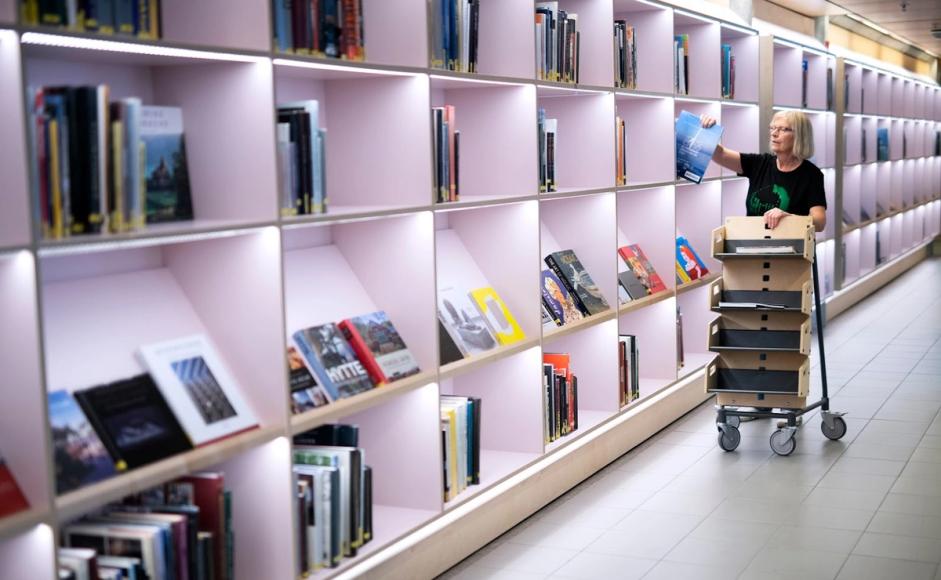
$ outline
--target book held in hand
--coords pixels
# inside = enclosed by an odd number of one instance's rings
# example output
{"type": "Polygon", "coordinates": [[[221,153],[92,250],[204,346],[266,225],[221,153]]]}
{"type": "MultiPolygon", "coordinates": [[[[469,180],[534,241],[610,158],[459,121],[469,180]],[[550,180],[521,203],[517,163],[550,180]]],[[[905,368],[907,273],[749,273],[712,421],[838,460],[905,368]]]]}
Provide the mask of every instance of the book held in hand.
{"type": "Polygon", "coordinates": [[[372,389],[374,385],[366,370],[336,324],[328,323],[297,331],[292,336],[293,340],[308,367],[325,389],[332,402],[372,389]]]}
{"type": "Polygon", "coordinates": [[[48,393],[49,419],[52,436],[55,469],[56,491],[59,495],[108,478],[115,475],[117,469],[126,470],[126,464],[122,463],[117,467],[86,416],[70,393],[64,390],[59,390],[48,393]]]}
{"type": "Polygon", "coordinates": [[[400,335],[384,311],[379,311],[355,317],[341,321],[338,325],[370,376],[374,384],[379,385],[398,380],[411,375],[417,374],[420,370],[417,362],[400,335]]]}
{"type": "Polygon", "coordinates": [[[702,127],[699,117],[683,109],[675,124],[676,138],[676,176],[697,184],[701,182],[710,162],[723,131],[723,127],[717,124],[707,129],[702,127]]]}

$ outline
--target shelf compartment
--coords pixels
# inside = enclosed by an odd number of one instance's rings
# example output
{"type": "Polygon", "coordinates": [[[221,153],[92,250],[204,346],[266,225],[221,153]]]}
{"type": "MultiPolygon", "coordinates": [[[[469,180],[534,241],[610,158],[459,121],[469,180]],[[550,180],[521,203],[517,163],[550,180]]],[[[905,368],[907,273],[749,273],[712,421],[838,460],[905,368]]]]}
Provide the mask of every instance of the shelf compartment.
{"type": "Polygon", "coordinates": [[[21,533],[42,523],[47,523],[51,521],[51,515],[50,510],[32,507],[25,510],[0,518],[0,544],[6,540],[14,537],[21,533]]]}
{"type": "Polygon", "coordinates": [[[0,205],[4,208],[0,215],[0,248],[28,245],[31,239],[29,195],[29,182],[27,158],[24,148],[26,134],[23,95],[21,88],[21,50],[16,33],[11,30],[0,30],[0,109],[5,113],[4,128],[0,136],[0,183],[5,184],[0,190],[0,205]]]}
{"type": "Polygon", "coordinates": [[[806,355],[810,354],[811,340],[811,322],[805,315],[787,312],[777,313],[755,313],[726,314],[709,325],[708,347],[710,351],[763,351],[797,352],[806,355]]]}
{"type": "Polygon", "coordinates": [[[783,258],[802,258],[808,261],[813,261],[814,243],[814,234],[812,222],[809,218],[798,216],[787,216],[781,220],[776,228],[770,230],[765,225],[762,217],[730,217],[726,219],[725,225],[713,230],[712,243],[712,256],[720,260],[745,258],[753,260],[765,260],[783,258]],[[765,248],[788,248],[790,252],[760,251],[765,248]]]}
{"type": "Polygon", "coordinates": [[[613,0],[613,18],[626,20],[629,26],[634,26],[635,44],[645,49],[637,51],[637,90],[673,94],[673,77],[672,73],[674,60],[673,41],[673,12],[669,6],[651,3],[641,0],[613,0]]]}
{"type": "Polygon", "coordinates": [[[720,279],[713,282],[710,288],[710,307],[715,312],[768,311],[801,312],[809,315],[811,308],[811,294],[812,286],[810,280],[804,281],[800,290],[736,290],[724,288],[725,280],[720,279]]]}
{"type": "Polygon", "coordinates": [[[23,530],[17,535],[6,538],[0,538],[0,577],[13,579],[18,578],[45,578],[49,579],[57,577],[56,556],[56,543],[53,531],[49,525],[40,524],[34,525],[31,529],[23,530]]]}
{"type": "Polygon", "coordinates": [[[613,92],[601,93],[573,93],[563,90],[537,88],[537,106],[545,111],[546,119],[557,119],[557,128],[555,146],[555,188],[597,189],[615,187],[615,175],[612,169],[615,165],[615,156],[612,118],[615,114],[615,98],[613,92]]]}
{"type": "MultiPolygon", "coordinates": [[[[638,360],[637,364],[640,377],[640,400],[666,385],[675,382],[677,375],[677,338],[676,315],[676,298],[671,293],[667,298],[618,316],[618,334],[637,336],[638,360]]],[[[612,347],[612,351],[616,356],[617,350],[612,347]]],[[[617,370],[616,363],[613,369],[617,370]]]]}
{"type": "Polygon", "coordinates": [[[809,389],[810,362],[808,356],[792,353],[778,353],[736,352],[720,354],[706,369],[706,392],[722,393],[782,395],[798,397],[806,397],[809,389]]]}

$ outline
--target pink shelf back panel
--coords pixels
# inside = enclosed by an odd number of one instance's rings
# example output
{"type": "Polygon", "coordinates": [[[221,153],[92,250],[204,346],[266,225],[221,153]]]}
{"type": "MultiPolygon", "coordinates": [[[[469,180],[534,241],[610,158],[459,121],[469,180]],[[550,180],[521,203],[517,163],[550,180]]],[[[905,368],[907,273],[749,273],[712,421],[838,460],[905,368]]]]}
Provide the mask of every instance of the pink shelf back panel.
{"type": "Polygon", "coordinates": [[[742,216],[746,215],[746,210],[745,201],[747,196],[749,183],[747,179],[741,178],[742,179],[726,180],[722,182],[722,223],[724,224],[726,218],[732,216],[742,216]]]}
{"type": "Polygon", "coordinates": [[[613,15],[611,2],[592,0],[562,0],[559,4],[560,8],[571,14],[578,15],[579,49],[580,53],[579,66],[579,84],[597,86],[612,86],[613,82],[614,59],[612,50],[613,44],[612,29],[613,15]]]}
{"type": "Polygon", "coordinates": [[[877,102],[877,114],[882,115],[892,115],[892,77],[883,73],[878,73],[878,84],[877,89],[878,93],[877,102]]]}
{"type": "Polygon", "coordinates": [[[854,165],[860,163],[862,159],[861,150],[862,126],[862,119],[859,117],[846,117],[844,120],[845,143],[844,141],[845,163],[849,165],[854,165]]]}
{"type": "Polygon", "coordinates": [[[47,470],[46,453],[46,424],[44,416],[47,412],[45,390],[42,383],[36,295],[34,256],[25,250],[0,255],[0,317],[4,322],[0,329],[0,368],[4,369],[5,378],[0,387],[0,394],[5,402],[0,408],[0,451],[32,508],[47,508],[50,504],[50,475],[47,470]]]}
{"type": "Polygon", "coordinates": [[[814,143],[814,154],[811,159],[819,167],[825,167],[830,165],[827,155],[827,140],[828,134],[827,119],[828,115],[821,113],[813,113],[807,116],[812,124],[814,143]]]}
{"type": "Polygon", "coordinates": [[[906,160],[902,162],[902,183],[903,199],[906,206],[913,204],[915,196],[914,183],[914,160],[906,160]]]}
{"type": "Polygon", "coordinates": [[[556,140],[555,169],[558,187],[573,187],[590,189],[615,186],[614,118],[614,93],[601,94],[575,95],[552,91],[549,96],[538,99],[538,107],[545,109],[547,119],[558,119],[556,140]]]}
{"type": "MultiPolygon", "coordinates": [[[[720,122],[723,126],[722,145],[728,148],[740,152],[758,152],[760,148],[759,138],[759,108],[751,106],[746,107],[738,106],[722,106],[720,122]]],[[[722,176],[734,176],[735,172],[722,167],[722,176]]]]}
{"type": "Polygon", "coordinates": [[[897,214],[891,218],[892,226],[890,233],[891,241],[891,255],[893,258],[899,255],[902,250],[902,242],[904,230],[904,219],[902,214],[897,214]]]}
{"type": "Polygon", "coordinates": [[[773,103],[779,106],[800,107],[802,103],[802,67],[801,50],[795,47],[774,43],[773,95],[773,103]]]}
{"type": "MultiPolygon", "coordinates": [[[[759,85],[758,80],[760,75],[758,61],[759,43],[757,35],[729,36],[723,35],[721,43],[732,45],[732,54],[735,60],[734,69],[735,69],[734,100],[741,101],[757,102],[759,97],[759,85]]],[[[720,92],[721,90],[721,64],[719,71],[720,92]]],[[[727,29],[723,28],[721,32],[725,33],[727,29]]]]}
{"type": "Polygon", "coordinates": [[[898,77],[892,77],[891,84],[891,115],[896,116],[904,116],[904,81],[898,77]]]}
{"type": "Polygon", "coordinates": [[[655,5],[638,2],[616,0],[614,4],[614,18],[626,20],[628,25],[634,27],[635,42],[637,57],[637,90],[665,93],[673,93],[673,64],[674,60],[673,41],[673,16],[672,11],[655,5]]]}
{"type": "Polygon", "coordinates": [[[0,246],[25,246],[30,242],[31,234],[30,223],[31,219],[29,183],[26,146],[27,138],[24,107],[33,106],[24,102],[24,93],[21,88],[21,69],[20,48],[15,31],[0,30],[0,110],[4,111],[5,118],[0,136],[0,182],[3,186],[0,190],[0,246]]]}
{"type": "Polygon", "coordinates": [[[852,218],[852,223],[858,223],[860,219],[861,195],[861,187],[860,182],[862,171],[860,166],[852,166],[844,169],[843,174],[843,212],[852,218]]]}
{"type": "MultiPolygon", "coordinates": [[[[684,100],[681,96],[675,100],[674,111],[674,117],[678,118],[681,112],[685,110],[697,116],[707,114],[713,117],[721,120],[721,112],[722,108],[719,102],[707,102],[684,100]]],[[[715,163],[710,163],[704,176],[705,179],[721,176],[722,167],[715,163]]],[[[675,139],[671,133],[671,140],[675,150],[675,139]]],[[[683,183],[690,183],[683,180],[679,180],[683,183]]]]}
{"type": "Polygon", "coordinates": [[[891,197],[891,164],[887,162],[881,162],[877,164],[878,171],[877,180],[877,202],[881,207],[880,214],[886,212],[890,211],[891,197]]]}
{"type": "Polygon", "coordinates": [[[721,94],[720,28],[718,24],[712,23],[698,23],[693,24],[677,24],[675,28],[675,34],[681,34],[685,33],[689,35],[688,64],[688,75],[689,85],[687,94],[692,97],[709,98],[719,98],[721,94]]]}
{"type": "Polygon", "coordinates": [[[827,109],[827,58],[816,54],[804,52],[804,58],[808,60],[807,103],[808,107],[816,109],[827,109]]]}
{"type": "MultiPolygon", "coordinates": [[[[109,97],[112,102],[129,97],[139,97],[145,105],[166,104],[154,102],[154,67],[125,65],[118,62],[87,62],[83,60],[72,60],[67,52],[60,59],[30,57],[31,47],[27,47],[25,57],[25,81],[27,87],[75,85],[108,84],[110,91],[109,97]]],[[[76,56],[82,55],[87,51],[75,51],[76,56]]],[[[187,128],[185,116],[183,129],[187,128]]]]}
{"type": "Polygon", "coordinates": [[[625,152],[627,163],[627,181],[629,185],[670,181],[675,177],[675,165],[673,161],[675,153],[675,141],[673,131],[664,131],[663,127],[671,127],[674,123],[674,113],[673,100],[669,98],[626,98],[619,94],[616,101],[618,115],[624,119],[627,133],[625,152]]]}
{"type": "Polygon", "coordinates": [[[828,219],[824,234],[828,240],[834,238],[836,225],[840,220],[834,214],[836,189],[835,184],[836,176],[835,169],[829,168],[822,169],[824,181],[825,194],[830,218],[828,219]]]}
{"type": "MultiPolygon", "coordinates": [[[[616,241],[617,222],[616,201],[614,193],[604,194],[543,202],[540,207],[542,227],[542,258],[554,251],[570,249],[574,251],[583,265],[612,307],[616,308],[618,294],[616,277],[617,257],[610,252],[616,241]],[[557,246],[547,244],[546,231],[557,246]]],[[[540,268],[547,269],[546,263],[540,262],[540,268]]]]}
{"type": "Polygon", "coordinates": [[[43,524],[12,537],[0,541],[0,576],[7,578],[57,578],[56,557],[56,542],[51,528],[47,525],[43,524]]]}
{"type": "Polygon", "coordinates": [[[422,0],[411,0],[391,2],[387,0],[363,0],[363,14],[366,57],[367,61],[375,63],[420,67],[428,67],[428,4],[422,0]]]}
{"type": "Polygon", "coordinates": [[[360,445],[365,451],[366,463],[373,468],[374,486],[374,503],[421,510],[440,510],[442,489],[439,395],[438,385],[433,383],[391,399],[384,404],[344,418],[341,422],[359,425],[360,445]]]}
{"type": "Polygon", "coordinates": [[[618,372],[617,320],[612,320],[551,340],[544,344],[544,351],[555,353],[570,353],[571,370],[578,378],[578,409],[608,412],[613,413],[619,410],[618,372]]]}
{"type": "Polygon", "coordinates": [[[17,21],[17,4],[16,0],[0,0],[0,24],[15,24],[17,21]]]}
{"type": "MultiPolygon", "coordinates": [[[[675,239],[673,235],[675,228],[675,202],[673,185],[655,188],[627,191],[618,193],[617,212],[617,247],[634,244],[639,245],[666,286],[672,289],[675,285],[675,239]]],[[[625,271],[628,265],[615,252],[618,272],[625,271]]]]}
{"type": "Polygon", "coordinates": [[[676,224],[677,236],[684,234],[710,272],[719,272],[722,264],[711,257],[712,237],[712,231],[721,221],[722,186],[720,182],[709,182],[698,185],[685,185],[677,187],[676,200],[676,224]]]}
{"type": "Polygon", "coordinates": [[[540,454],[543,450],[542,356],[539,347],[533,347],[511,357],[505,358],[456,377],[452,381],[450,394],[482,398],[481,448],[510,452],[540,454]]]}
{"type": "Polygon", "coordinates": [[[292,542],[293,526],[284,524],[292,521],[294,510],[290,441],[285,437],[280,437],[264,445],[245,451],[217,467],[225,474],[226,489],[232,491],[232,518],[235,541],[234,551],[239,554],[237,560],[238,576],[247,578],[290,577],[295,574],[292,542]]]}
{"type": "Polygon", "coordinates": [[[709,307],[709,285],[704,285],[677,296],[677,300],[682,314],[682,327],[685,361],[684,368],[688,370],[695,366],[690,358],[691,354],[712,355],[708,351],[708,329],[711,322],[717,318],[717,314],[711,311],[709,307]]]}
{"type": "Polygon", "coordinates": [[[860,244],[860,275],[865,275],[874,269],[876,264],[875,245],[875,237],[878,226],[877,224],[871,224],[861,229],[860,244]]]}
{"type": "Polygon", "coordinates": [[[903,164],[898,161],[893,161],[890,165],[892,168],[890,176],[890,189],[892,202],[897,209],[901,209],[903,207],[904,199],[904,194],[902,186],[903,182],[903,164]]]}
{"type": "Polygon", "coordinates": [[[201,44],[216,47],[264,51],[271,49],[272,39],[272,27],[269,21],[270,15],[270,3],[258,0],[235,2],[227,0],[201,0],[197,3],[186,0],[162,0],[161,13],[163,39],[191,44],[201,44]]]}
{"type": "Polygon", "coordinates": [[[862,113],[862,97],[863,69],[859,66],[853,65],[847,62],[844,69],[845,79],[834,79],[834,82],[846,82],[845,88],[847,95],[846,108],[846,112],[851,113],[862,113]]]}
{"type": "Polygon", "coordinates": [[[534,4],[530,1],[520,0],[481,0],[479,11],[478,70],[480,74],[520,78],[534,78],[535,48],[534,4]]]}
{"type": "Polygon", "coordinates": [[[903,122],[898,120],[892,120],[889,131],[889,139],[890,159],[894,161],[899,160],[903,158],[903,122]]]}
{"type": "Polygon", "coordinates": [[[878,85],[878,74],[871,69],[863,69],[862,75],[860,99],[860,106],[861,112],[865,114],[876,114],[878,107],[878,100],[879,96],[878,85]]]}
{"type": "MultiPolygon", "coordinates": [[[[669,382],[676,380],[676,326],[675,322],[676,308],[675,297],[630,312],[619,318],[618,327],[619,334],[632,334],[637,336],[639,355],[638,368],[642,379],[657,379],[669,382]]],[[[661,275],[671,275],[672,271],[661,275]]]]}

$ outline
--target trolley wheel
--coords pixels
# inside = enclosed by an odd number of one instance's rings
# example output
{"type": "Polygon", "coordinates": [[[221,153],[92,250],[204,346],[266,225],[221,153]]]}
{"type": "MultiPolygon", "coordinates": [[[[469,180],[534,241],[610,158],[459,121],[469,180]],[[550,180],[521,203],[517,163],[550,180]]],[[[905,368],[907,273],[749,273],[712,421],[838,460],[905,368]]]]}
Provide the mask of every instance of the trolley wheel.
{"type": "Polygon", "coordinates": [[[741,418],[736,415],[726,415],[726,422],[728,426],[735,427],[739,427],[741,422],[741,418]]]}
{"type": "Polygon", "coordinates": [[[720,448],[727,452],[734,451],[739,446],[741,439],[740,432],[738,428],[728,423],[724,429],[720,428],[718,435],[718,444],[720,448]]]}
{"type": "Polygon", "coordinates": [[[793,453],[796,448],[796,438],[785,429],[778,429],[770,435],[770,445],[772,450],[778,455],[783,456],[787,456],[793,453]]]}
{"type": "Polygon", "coordinates": [[[840,439],[847,433],[847,424],[843,418],[838,416],[832,418],[833,424],[833,429],[829,428],[826,421],[821,421],[821,430],[824,436],[831,440],[835,441],[840,439]]]}

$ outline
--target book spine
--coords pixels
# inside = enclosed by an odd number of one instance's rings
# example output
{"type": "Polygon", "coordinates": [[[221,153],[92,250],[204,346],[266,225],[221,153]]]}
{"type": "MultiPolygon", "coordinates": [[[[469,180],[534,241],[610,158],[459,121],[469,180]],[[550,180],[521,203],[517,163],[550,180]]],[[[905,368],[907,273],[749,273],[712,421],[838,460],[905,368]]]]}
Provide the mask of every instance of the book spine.
{"type": "Polygon", "coordinates": [[[374,384],[378,386],[387,382],[387,378],[375,358],[365,341],[351,321],[347,319],[336,324],[351,346],[372,380],[374,384]]]}

